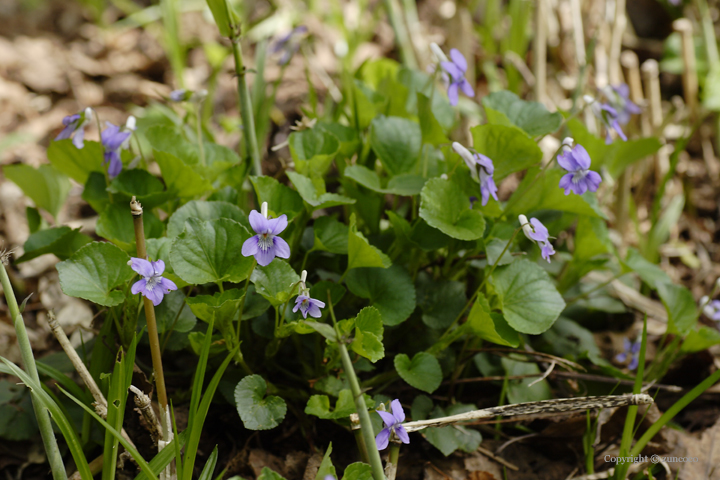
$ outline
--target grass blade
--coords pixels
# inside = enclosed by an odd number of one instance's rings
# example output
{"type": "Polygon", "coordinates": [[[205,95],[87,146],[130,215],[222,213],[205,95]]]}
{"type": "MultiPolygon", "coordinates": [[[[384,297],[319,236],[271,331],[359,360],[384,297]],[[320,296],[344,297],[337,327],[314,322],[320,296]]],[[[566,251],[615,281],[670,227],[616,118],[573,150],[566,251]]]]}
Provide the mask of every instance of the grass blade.
{"type": "Polygon", "coordinates": [[[218,457],[218,449],[216,445],[213,451],[207,461],[198,479],[199,480],[212,480],[212,475],[215,469],[218,457]]]}

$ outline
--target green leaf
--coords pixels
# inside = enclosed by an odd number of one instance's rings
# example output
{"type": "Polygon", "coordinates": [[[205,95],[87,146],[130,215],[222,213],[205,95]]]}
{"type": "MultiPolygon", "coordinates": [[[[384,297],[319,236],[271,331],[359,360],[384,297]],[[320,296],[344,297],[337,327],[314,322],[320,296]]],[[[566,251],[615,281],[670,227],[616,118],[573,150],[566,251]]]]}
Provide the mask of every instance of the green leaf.
{"type": "Polygon", "coordinates": [[[224,218],[207,221],[203,221],[196,218],[190,218],[185,223],[185,231],[174,240],[171,248],[170,259],[174,272],[181,278],[190,284],[218,283],[226,281],[237,283],[247,278],[251,271],[255,261],[253,257],[244,257],[241,253],[242,245],[251,235],[240,223],[224,218]]]}
{"type": "Polygon", "coordinates": [[[307,414],[316,416],[322,419],[338,419],[345,418],[356,412],[353,396],[350,389],[344,389],[339,392],[337,401],[334,409],[330,411],[330,403],[328,395],[315,395],[311,396],[306,405],[305,412],[307,414]]]}
{"type": "Polygon", "coordinates": [[[381,115],[373,119],[370,134],[370,145],[386,170],[391,176],[403,173],[410,173],[414,171],[417,165],[422,143],[422,136],[420,126],[416,123],[410,120],[398,117],[388,117],[381,115]]]}
{"type": "Polygon", "coordinates": [[[442,381],[442,371],[438,360],[430,354],[425,352],[419,352],[414,356],[412,360],[405,354],[399,354],[395,357],[394,362],[395,369],[403,380],[412,386],[428,393],[434,392],[440,385],[442,381]]]}
{"type": "Polygon", "coordinates": [[[612,245],[609,238],[609,234],[606,222],[602,219],[584,216],[580,216],[577,224],[575,236],[575,245],[574,258],[579,260],[586,259],[612,251],[612,245]]]}
{"type": "MultiPolygon", "coordinates": [[[[196,326],[197,320],[190,307],[187,306],[185,302],[193,299],[186,298],[184,294],[180,289],[169,293],[164,296],[161,304],[155,307],[155,312],[157,328],[160,334],[171,331],[171,329],[176,332],[185,333],[191,331],[196,326]]],[[[146,324],[144,309],[140,315],[138,323],[139,328],[146,324]]]]}
{"type": "MultiPolygon", "coordinates": [[[[444,427],[438,427],[428,428],[422,431],[424,437],[447,457],[458,449],[471,453],[476,451],[482,439],[480,433],[475,430],[455,424],[444,427]]],[[[437,418],[465,413],[476,409],[475,405],[461,404],[454,404],[445,409],[438,406],[433,408],[432,400],[424,395],[419,395],[412,404],[412,420],[421,420],[437,418]]]]}
{"type": "Polygon", "coordinates": [[[313,249],[327,251],[332,253],[348,255],[349,231],[348,226],[340,222],[335,217],[323,216],[316,219],[313,224],[314,242],[313,249]]]}
{"type": "Polygon", "coordinates": [[[295,163],[295,167],[298,173],[314,178],[320,177],[327,171],[331,164],[340,147],[340,143],[334,135],[328,131],[323,129],[314,128],[291,133],[288,139],[289,147],[292,157],[295,163]]]}
{"type": "Polygon", "coordinates": [[[355,215],[354,213],[350,216],[349,226],[348,249],[348,270],[363,267],[374,267],[387,268],[391,265],[391,261],[389,257],[379,249],[369,243],[362,233],[357,231],[355,215]]]}
{"type": "Polygon", "coordinates": [[[134,195],[146,210],[155,207],[164,203],[173,196],[171,192],[166,192],[162,183],[158,178],[146,171],[141,169],[124,169],[121,173],[112,180],[108,189],[113,195],[113,202],[122,205],[127,205],[134,195]]]}
{"type": "Polygon", "coordinates": [[[282,214],[286,214],[289,222],[304,210],[303,200],[296,191],[280,183],[272,177],[266,176],[249,176],[258,198],[259,204],[267,201],[269,212],[274,219],[282,214]]]}
{"type": "Polygon", "coordinates": [[[362,165],[351,165],[345,169],[344,176],[350,178],[359,184],[369,189],[380,193],[410,196],[418,195],[426,181],[426,179],[418,175],[410,174],[401,174],[390,178],[385,189],[381,185],[381,179],[375,172],[362,165]]]}
{"type": "Polygon", "coordinates": [[[342,480],[373,480],[372,471],[372,467],[365,463],[360,462],[356,462],[347,466],[345,470],[343,475],[342,480]]]}
{"type": "Polygon", "coordinates": [[[357,131],[353,128],[333,122],[318,122],[315,128],[328,131],[336,137],[340,144],[338,154],[346,157],[350,157],[358,150],[360,143],[358,136],[357,131]]]}
{"type": "MultiPolygon", "coordinates": [[[[272,306],[276,307],[288,301],[291,295],[293,287],[300,279],[298,275],[288,263],[279,260],[275,260],[265,267],[259,266],[255,268],[251,276],[251,280],[255,286],[257,292],[269,301],[272,306]]],[[[297,288],[294,292],[297,293],[297,288]]]]}
{"type": "Polygon", "coordinates": [[[225,0],[207,0],[208,7],[209,7],[213,17],[222,37],[229,37],[231,33],[230,30],[230,20],[228,16],[228,9],[230,4],[225,2],[225,0]]]}
{"type": "Polygon", "coordinates": [[[30,235],[23,246],[24,254],[17,259],[16,263],[21,263],[45,254],[54,254],[63,261],[71,256],[83,246],[92,241],[92,239],[86,235],[80,233],[80,228],[75,229],[65,226],[38,231],[30,235]]]}
{"type": "Polygon", "coordinates": [[[146,241],[146,246],[148,257],[151,261],[162,260],[165,264],[165,269],[163,276],[174,282],[179,288],[183,288],[189,284],[176,275],[170,261],[170,253],[172,246],[173,239],[166,237],[160,237],[162,238],[148,239],[146,241]]]}
{"type": "MultiPolygon", "coordinates": [[[[539,377],[530,377],[517,380],[509,380],[507,389],[508,401],[511,403],[519,403],[546,400],[553,398],[551,390],[547,381],[543,379],[531,386],[529,384],[535,382],[539,377]]],[[[501,362],[508,376],[515,376],[537,374],[542,373],[536,363],[516,361],[509,358],[502,358],[501,362]]]]}
{"type": "Polygon", "coordinates": [[[244,296],[244,292],[238,289],[229,289],[223,292],[217,292],[213,295],[200,295],[185,299],[192,313],[200,319],[208,323],[213,322],[213,324],[222,334],[230,349],[235,348],[237,341],[237,334],[233,325],[233,321],[238,311],[244,296]]]}
{"type": "Polygon", "coordinates": [[[510,326],[520,333],[539,334],[550,328],[565,307],[565,303],[550,279],[548,274],[538,265],[526,259],[518,259],[508,266],[496,269],[492,276],[493,282],[501,304],[504,316],[510,326]]]}
{"type": "Polygon", "coordinates": [[[465,196],[460,188],[451,181],[440,178],[433,178],[426,183],[421,192],[420,216],[431,226],[454,238],[462,240],[475,240],[482,237],[485,227],[485,221],[482,214],[476,210],[471,210],[469,197],[465,196]]]}
{"type": "Polygon", "coordinates": [[[648,137],[639,139],[613,143],[614,148],[611,150],[604,163],[608,171],[613,178],[619,178],[626,168],[643,159],[655,154],[662,146],[661,142],[655,137],[648,137]]]}
{"type": "Polygon", "coordinates": [[[279,425],[285,417],[287,408],[285,401],[281,398],[276,396],[270,395],[266,397],[267,385],[264,379],[259,375],[249,375],[239,382],[235,389],[234,394],[238,412],[242,420],[245,427],[250,430],[266,430],[271,429],[279,425]]]}
{"type": "Polygon", "coordinates": [[[131,259],[128,255],[117,247],[109,243],[101,242],[93,242],[84,246],[68,259],[57,264],[61,288],[66,295],[82,298],[104,306],[110,307],[122,303],[125,297],[123,291],[113,290],[128,281],[135,275],[127,262],[131,259]]]}
{"type": "Polygon", "coordinates": [[[450,141],[447,137],[444,130],[436,118],[432,111],[430,99],[421,93],[417,91],[417,103],[418,115],[420,124],[423,143],[429,143],[435,145],[450,143],[450,141]]]}
{"type": "Polygon", "coordinates": [[[341,284],[328,281],[322,281],[315,284],[310,288],[311,298],[319,300],[327,304],[331,301],[328,298],[328,290],[332,299],[332,304],[337,305],[341,300],[346,292],[346,289],[341,284]]]}
{"type": "Polygon", "coordinates": [[[337,342],[338,340],[337,335],[333,327],[327,324],[314,321],[302,320],[302,324],[306,325],[315,331],[319,333],[328,340],[332,342],[337,342]]]}
{"type": "Polygon", "coordinates": [[[267,467],[263,466],[261,473],[257,478],[257,480],[287,480],[283,476],[267,467]]]}
{"type": "Polygon", "coordinates": [[[668,275],[658,266],[644,258],[635,248],[629,248],[624,264],[637,274],[648,286],[654,289],[661,283],[672,284],[672,281],[668,275]]]}
{"type": "Polygon", "coordinates": [[[332,442],[330,442],[319,467],[316,475],[314,480],[324,480],[330,474],[333,478],[337,478],[337,475],[331,459],[332,447],[332,442]]]}
{"type": "Polygon", "coordinates": [[[499,345],[504,345],[514,347],[518,347],[520,340],[517,332],[510,327],[504,317],[500,314],[491,312],[490,306],[484,295],[478,294],[477,298],[469,314],[467,324],[469,329],[476,335],[483,339],[499,345]]]}
{"type": "Polygon", "coordinates": [[[28,206],[26,209],[26,216],[28,223],[29,234],[37,233],[40,229],[46,225],[46,223],[40,214],[38,209],[33,207],[28,206]]]}
{"type": "Polygon", "coordinates": [[[536,102],[524,101],[511,91],[504,91],[493,92],[483,98],[482,103],[484,107],[489,124],[512,126],[518,127],[531,137],[550,134],[558,130],[562,122],[562,115],[558,112],[550,113],[543,104],[536,102]]]}
{"type": "Polygon", "coordinates": [[[364,307],[358,314],[355,320],[355,336],[350,346],[352,350],[374,363],[383,358],[385,356],[383,343],[382,343],[384,331],[382,318],[380,313],[375,307],[364,307]]]}
{"type": "Polygon", "coordinates": [[[472,128],[473,146],[476,151],[487,156],[494,162],[494,179],[497,183],[511,174],[539,164],[542,158],[542,152],[536,143],[516,128],[500,125],[481,125],[472,128]]]}
{"type": "Polygon", "coordinates": [[[581,196],[573,194],[565,195],[564,190],[559,187],[559,181],[566,171],[558,169],[550,169],[543,172],[537,167],[532,167],[527,172],[521,183],[508,201],[505,208],[505,215],[510,218],[516,218],[520,213],[529,216],[534,212],[545,209],[555,210],[600,218],[605,218],[597,203],[596,195],[590,191],[581,196]]]}
{"type": "MultiPolygon", "coordinates": [[[[135,234],[133,217],[127,204],[110,204],[101,214],[97,221],[96,232],[99,236],[112,242],[124,250],[130,253],[135,253],[135,234]]],[[[153,214],[149,211],[143,212],[143,225],[146,238],[156,238],[162,236],[164,227],[161,221],[153,214]]]]}
{"type": "Polygon", "coordinates": [[[71,186],[68,178],[50,165],[41,165],[37,170],[27,164],[4,166],[3,171],[4,176],[14,182],[34,202],[37,207],[45,210],[56,217],[66,198],[71,186]]]}
{"type": "Polygon", "coordinates": [[[204,178],[200,176],[190,167],[177,157],[169,153],[153,150],[154,157],[160,168],[169,193],[180,198],[190,198],[201,195],[208,191],[212,190],[212,185],[204,178]]]}
{"type": "Polygon", "coordinates": [[[167,232],[167,236],[171,238],[175,237],[182,233],[185,227],[185,221],[190,218],[195,218],[207,221],[222,218],[232,219],[241,224],[249,230],[250,226],[247,215],[237,206],[227,202],[221,201],[208,201],[194,200],[187,203],[175,211],[168,222],[167,232]]]}
{"type": "Polygon", "coordinates": [[[379,268],[362,268],[349,271],[346,278],[347,287],[352,293],[362,298],[370,299],[371,305],[379,310],[385,325],[397,325],[405,321],[415,309],[416,296],[411,277],[403,267],[393,266],[387,269],[379,268]]]}
{"type": "Polygon", "coordinates": [[[681,352],[688,353],[693,353],[705,350],[714,345],[720,344],[720,332],[717,330],[701,324],[689,332],[681,346],[681,352]]]}
{"type": "Polygon", "coordinates": [[[217,445],[216,445],[206,463],[198,479],[199,480],[212,480],[218,457],[218,449],[217,445]]]}
{"type": "Polygon", "coordinates": [[[442,280],[435,280],[425,272],[418,272],[416,283],[417,293],[417,303],[422,309],[422,320],[429,327],[439,329],[449,327],[462,310],[467,300],[465,292],[467,286],[462,282],[442,280]]]}
{"type": "Polygon", "coordinates": [[[448,130],[456,123],[456,116],[455,109],[449,105],[448,99],[435,88],[434,83],[429,75],[416,69],[410,69],[405,67],[401,67],[397,75],[397,80],[408,88],[408,92],[406,109],[409,114],[420,116],[419,109],[417,105],[417,97],[416,92],[420,92],[432,100],[432,111],[436,119],[444,129],[448,130]]]}
{"type": "Polygon", "coordinates": [[[105,210],[110,203],[110,199],[107,190],[107,182],[104,174],[100,172],[90,172],[82,193],[81,198],[87,202],[95,211],[99,213],[105,210]]]}
{"type": "Polygon", "coordinates": [[[84,141],[84,149],[77,149],[73,144],[71,139],[55,141],[50,142],[47,152],[48,159],[55,169],[73,179],[83,185],[87,182],[90,172],[103,172],[103,148],[98,142],[90,141],[84,141]]]}
{"type": "MultiPolygon", "coordinates": [[[[311,179],[297,172],[287,171],[286,173],[302,198],[306,203],[313,207],[311,210],[326,208],[339,205],[354,204],[356,200],[342,195],[331,193],[324,193],[324,183],[323,186],[323,191],[319,196],[315,185],[311,179]]],[[[323,179],[318,180],[322,182],[323,179]]]]}
{"type": "Polygon", "coordinates": [[[678,334],[684,336],[688,334],[693,328],[697,321],[697,308],[692,294],[689,289],[683,286],[670,283],[657,282],[656,287],[661,300],[668,314],[668,333],[678,334]]]}

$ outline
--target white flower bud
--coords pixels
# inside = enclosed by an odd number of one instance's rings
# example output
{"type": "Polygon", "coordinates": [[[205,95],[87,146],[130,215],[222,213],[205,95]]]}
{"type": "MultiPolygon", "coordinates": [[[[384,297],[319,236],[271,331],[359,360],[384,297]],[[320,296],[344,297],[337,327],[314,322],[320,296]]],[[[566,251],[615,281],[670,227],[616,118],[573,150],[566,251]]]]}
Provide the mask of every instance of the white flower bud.
{"type": "Polygon", "coordinates": [[[261,213],[266,220],[268,217],[268,206],[267,202],[263,202],[261,206],[261,213]]]}
{"type": "Polygon", "coordinates": [[[448,178],[447,174],[443,173],[444,174],[441,174],[440,178],[444,180],[448,180],[448,178]]]}
{"type": "Polygon", "coordinates": [[[533,233],[533,230],[526,216],[522,214],[521,213],[518,217],[519,222],[523,230],[523,232],[527,238],[532,240],[531,236],[530,238],[530,233],[533,233]]]}
{"type": "Polygon", "coordinates": [[[136,118],[132,115],[127,118],[127,120],[125,126],[126,129],[130,131],[135,131],[137,127],[136,126],[136,118]]]}
{"type": "Polygon", "coordinates": [[[434,42],[430,43],[430,48],[436,58],[437,63],[438,62],[447,62],[448,60],[447,56],[444,53],[440,47],[434,42]]]}
{"type": "Polygon", "coordinates": [[[300,278],[301,278],[301,282],[306,282],[307,275],[307,271],[306,270],[302,270],[300,278]]]}
{"type": "Polygon", "coordinates": [[[461,156],[468,166],[474,165],[474,159],[470,151],[462,145],[457,142],[453,142],[452,146],[453,150],[461,156]]]}
{"type": "Polygon", "coordinates": [[[584,101],[588,104],[591,104],[595,102],[595,98],[589,95],[584,95],[583,97],[584,101]]]}
{"type": "Polygon", "coordinates": [[[565,137],[562,142],[562,145],[572,147],[574,143],[574,139],[571,137],[565,137]]]}

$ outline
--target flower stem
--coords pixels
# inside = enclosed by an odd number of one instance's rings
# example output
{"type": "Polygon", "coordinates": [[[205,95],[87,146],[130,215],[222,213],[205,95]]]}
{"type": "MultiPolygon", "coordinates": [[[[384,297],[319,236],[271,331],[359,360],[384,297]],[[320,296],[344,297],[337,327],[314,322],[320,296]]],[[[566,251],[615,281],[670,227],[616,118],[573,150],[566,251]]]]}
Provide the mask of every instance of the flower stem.
{"type": "MultiPolygon", "coordinates": [[[[14,293],[12,286],[5,267],[5,263],[9,254],[3,252],[1,261],[0,278],[10,315],[13,321],[23,362],[26,370],[32,379],[36,382],[40,382],[36,365],[28,335],[14,293]]],[[[52,427],[49,413],[32,395],[32,401],[37,421],[54,480],[66,480],[67,476],[63,462],[52,427]]]]}
{"type": "MultiPolygon", "coordinates": [[[[155,314],[154,305],[147,297],[143,296],[144,306],[148,330],[148,335],[159,403],[164,413],[167,409],[168,403],[162,364],[161,351],[155,314]]],[[[137,252],[137,257],[147,260],[147,255],[144,232],[143,221],[143,208],[133,195],[130,206],[133,217],[137,252]]]]}
{"type": "Polygon", "coordinates": [[[389,448],[389,455],[386,464],[385,472],[388,480],[395,480],[397,474],[397,470],[399,455],[400,443],[391,440],[389,448]]]}
{"type": "Polygon", "coordinates": [[[261,160],[258,147],[251,99],[245,76],[246,72],[243,61],[242,50],[240,43],[241,39],[240,26],[235,23],[234,18],[227,0],[224,1],[226,7],[229,24],[230,35],[229,37],[232,45],[239,98],[240,110],[243,128],[243,135],[246,147],[247,155],[252,161],[254,173],[259,176],[263,175],[262,171],[261,160]]]}
{"type": "Polygon", "coordinates": [[[342,338],[339,330],[334,312],[330,291],[328,289],[328,305],[336,334],[338,338],[338,347],[340,352],[342,364],[349,382],[354,399],[361,426],[361,430],[365,445],[367,449],[368,459],[372,469],[373,480],[385,480],[385,476],[382,465],[382,461],[376,445],[371,422],[358,379],[356,375],[346,346],[342,338]]]}

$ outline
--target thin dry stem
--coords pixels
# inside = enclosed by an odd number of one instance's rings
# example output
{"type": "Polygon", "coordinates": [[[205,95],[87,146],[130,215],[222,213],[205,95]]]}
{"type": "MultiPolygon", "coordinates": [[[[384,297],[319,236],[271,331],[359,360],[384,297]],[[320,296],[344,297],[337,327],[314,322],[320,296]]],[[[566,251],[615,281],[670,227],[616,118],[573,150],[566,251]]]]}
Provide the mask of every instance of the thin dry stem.
{"type": "Polygon", "coordinates": [[[697,117],[698,82],[693,37],[693,30],[691,21],[686,18],[682,18],[673,22],[673,29],[681,34],[682,44],[682,55],[684,64],[683,77],[684,99],[688,109],[690,122],[693,122],[697,117]]]}
{"type": "Polygon", "coordinates": [[[548,9],[547,6],[547,0],[536,0],[535,5],[535,33],[533,43],[533,66],[535,81],[534,90],[535,96],[535,100],[542,103],[546,103],[546,93],[547,85],[546,81],[547,71],[547,32],[546,17],[548,9]]]}
{"type": "Polygon", "coordinates": [[[148,429],[153,441],[157,442],[163,438],[163,432],[159,421],[152,407],[151,399],[142,391],[133,385],[132,384],[129,388],[135,395],[136,410],[142,417],[148,429]]]}

